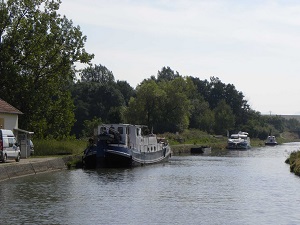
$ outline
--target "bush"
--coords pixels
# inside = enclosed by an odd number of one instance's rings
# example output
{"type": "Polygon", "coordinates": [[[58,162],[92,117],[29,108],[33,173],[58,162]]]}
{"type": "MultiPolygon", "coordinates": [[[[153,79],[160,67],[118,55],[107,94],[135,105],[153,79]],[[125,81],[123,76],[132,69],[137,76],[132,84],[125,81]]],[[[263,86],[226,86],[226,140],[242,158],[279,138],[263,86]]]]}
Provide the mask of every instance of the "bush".
{"type": "Polygon", "coordinates": [[[298,152],[293,152],[291,153],[289,158],[285,162],[290,164],[290,171],[294,173],[299,176],[300,176],[300,151],[296,151],[298,152]]]}

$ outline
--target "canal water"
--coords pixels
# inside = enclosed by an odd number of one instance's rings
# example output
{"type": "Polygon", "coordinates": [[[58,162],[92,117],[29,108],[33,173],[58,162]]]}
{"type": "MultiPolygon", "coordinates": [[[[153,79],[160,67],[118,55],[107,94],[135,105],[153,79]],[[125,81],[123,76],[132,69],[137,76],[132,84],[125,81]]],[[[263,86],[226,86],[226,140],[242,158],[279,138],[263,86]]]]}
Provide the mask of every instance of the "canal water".
{"type": "Polygon", "coordinates": [[[281,224],[296,225],[300,224],[300,178],[289,172],[289,165],[284,163],[290,152],[300,150],[300,143],[289,143],[278,146],[254,148],[246,151],[225,151],[215,152],[211,155],[193,155],[173,156],[168,163],[129,169],[69,170],[24,177],[6,181],[0,183],[0,224],[138,224],[228,224],[232,225],[281,224]]]}

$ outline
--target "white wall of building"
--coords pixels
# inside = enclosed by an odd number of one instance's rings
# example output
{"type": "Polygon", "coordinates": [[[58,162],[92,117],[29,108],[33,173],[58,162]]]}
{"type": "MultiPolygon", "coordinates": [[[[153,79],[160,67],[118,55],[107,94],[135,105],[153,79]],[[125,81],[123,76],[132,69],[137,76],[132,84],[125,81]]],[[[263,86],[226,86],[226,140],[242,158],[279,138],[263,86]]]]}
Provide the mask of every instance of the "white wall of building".
{"type": "Polygon", "coordinates": [[[17,129],[18,127],[18,114],[12,114],[0,113],[0,116],[1,122],[3,118],[3,122],[4,126],[0,128],[2,129],[6,129],[10,130],[17,129]]]}

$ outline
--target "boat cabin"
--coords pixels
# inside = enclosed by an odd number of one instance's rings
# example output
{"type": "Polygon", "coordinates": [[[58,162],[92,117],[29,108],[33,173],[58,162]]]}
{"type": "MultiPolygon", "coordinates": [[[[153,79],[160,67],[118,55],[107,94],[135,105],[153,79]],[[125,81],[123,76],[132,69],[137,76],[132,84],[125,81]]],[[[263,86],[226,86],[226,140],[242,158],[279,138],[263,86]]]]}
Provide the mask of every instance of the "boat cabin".
{"type": "Polygon", "coordinates": [[[103,124],[98,127],[97,135],[99,140],[106,140],[109,144],[122,145],[129,148],[129,149],[133,149],[142,152],[154,152],[162,149],[164,143],[167,141],[163,139],[158,139],[155,135],[150,132],[147,126],[138,125],[120,124],[103,124]]]}
{"type": "Polygon", "coordinates": [[[230,139],[242,139],[247,140],[248,138],[248,133],[244,132],[240,132],[237,134],[232,134],[230,137],[230,139]]]}

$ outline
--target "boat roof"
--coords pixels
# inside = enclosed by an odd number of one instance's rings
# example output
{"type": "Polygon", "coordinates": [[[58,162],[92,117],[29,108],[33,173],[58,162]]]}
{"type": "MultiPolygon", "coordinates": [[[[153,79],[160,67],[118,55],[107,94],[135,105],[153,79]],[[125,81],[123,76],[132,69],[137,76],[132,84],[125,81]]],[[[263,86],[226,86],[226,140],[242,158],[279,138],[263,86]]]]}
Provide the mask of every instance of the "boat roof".
{"type": "Polygon", "coordinates": [[[249,137],[247,135],[239,134],[233,134],[229,137],[236,138],[240,138],[238,137],[244,138],[249,137]]]}
{"type": "Polygon", "coordinates": [[[98,126],[101,127],[109,127],[107,128],[112,127],[118,127],[122,126],[123,127],[127,127],[131,126],[139,128],[146,127],[148,126],[144,125],[140,125],[126,124],[102,124],[98,126]]]}

